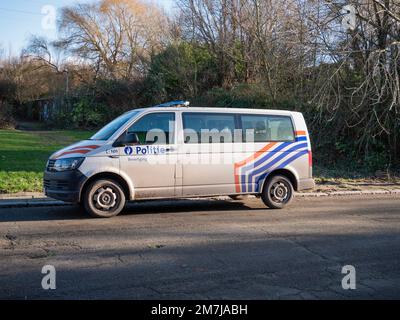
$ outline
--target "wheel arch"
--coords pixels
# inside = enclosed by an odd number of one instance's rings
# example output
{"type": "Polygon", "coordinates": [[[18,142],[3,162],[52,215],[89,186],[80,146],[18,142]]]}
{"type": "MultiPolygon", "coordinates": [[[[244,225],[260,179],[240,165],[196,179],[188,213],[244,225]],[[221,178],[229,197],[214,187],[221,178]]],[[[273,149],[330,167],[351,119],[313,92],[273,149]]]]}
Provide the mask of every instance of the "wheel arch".
{"type": "Polygon", "coordinates": [[[87,187],[94,181],[102,179],[110,179],[115,181],[119,183],[121,186],[124,192],[125,196],[127,200],[131,199],[131,190],[128,183],[123,177],[116,173],[110,172],[102,172],[100,173],[94,174],[94,175],[87,179],[80,189],[79,198],[79,202],[82,202],[82,196],[83,196],[85,192],[87,187]]]}
{"type": "Polygon", "coordinates": [[[270,172],[267,175],[262,181],[259,188],[260,192],[262,192],[264,188],[266,182],[274,176],[279,175],[280,175],[284,176],[288,178],[292,184],[295,191],[298,191],[298,179],[295,173],[291,170],[287,168],[281,168],[270,172]]]}

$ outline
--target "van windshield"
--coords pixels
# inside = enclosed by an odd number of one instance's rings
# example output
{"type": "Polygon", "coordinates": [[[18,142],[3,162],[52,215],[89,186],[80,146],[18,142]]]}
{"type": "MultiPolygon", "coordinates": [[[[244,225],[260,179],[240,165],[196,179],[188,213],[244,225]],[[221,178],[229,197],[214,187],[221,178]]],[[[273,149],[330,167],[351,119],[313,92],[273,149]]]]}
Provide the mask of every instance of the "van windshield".
{"type": "Polygon", "coordinates": [[[133,111],[135,112],[130,112],[122,115],[106,125],[88,140],[107,140],[120,128],[124,125],[136,115],[140,112],[137,111],[133,111]]]}

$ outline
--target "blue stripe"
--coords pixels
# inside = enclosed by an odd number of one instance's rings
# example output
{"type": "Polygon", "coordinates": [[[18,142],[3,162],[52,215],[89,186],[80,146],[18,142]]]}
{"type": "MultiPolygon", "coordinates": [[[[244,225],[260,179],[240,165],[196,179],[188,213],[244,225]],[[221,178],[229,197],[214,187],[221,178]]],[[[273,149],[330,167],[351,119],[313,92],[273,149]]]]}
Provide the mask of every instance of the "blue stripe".
{"type": "Polygon", "coordinates": [[[246,174],[249,170],[253,169],[266,161],[273,156],[275,152],[278,152],[288,146],[294,143],[295,142],[285,142],[287,143],[282,143],[280,146],[275,149],[271,151],[267,151],[265,156],[264,156],[260,158],[255,162],[245,166],[241,168],[242,186],[242,191],[246,193],[246,174]]]}
{"type": "Polygon", "coordinates": [[[301,136],[303,137],[298,137],[296,138],[296,142],[305,141],[307,141],[307,137],[305,136],[301,136]]]}
{"type": "Polygon", "coordinates": [[[278,147],[271,151],[270,150],[266,151],[266,155],[258,159],[253,163],[250,164],[243,167],[242,170],[246,171],[255,167],[256,167],[261,164],[274,155],[274,152],[278,152],[285,148],[286,147],[294,143],[295,142],[286,142],[284,143],[283,143],[278,147]]]}
{"type": "MultiPolygon", "coordinates": [[[[288,159],[276,168],[277,169],[282,169],[292,162],[304,155],[308,154],[308,150],[304,150],[297,153],[297,154],[288,159]]],[[[260,192],[259,189],[260,185],[260,181],[264,180],[270,172],[266,172],[258,177],[256,183],[256,188],[257,188],[256,192],[260,192]]]]}
{"type": "Polygon", "coordinates": [[[240,175],[240,181],[242,182],[241,184],[242,192],[246,192],[246,182],[245,184],[246,176],[244,175],[240,175]]]}
{"type": "Polygon", "coordinates": [[[294,146],[288,150],[283,152],[282,154],[277,157],[272,161],[268,163],[265,163],[264,165],[253,171],[249,174],[248,179],[249,192],[253,191],[252,190],[252,183],[251,183],[253,176],[254,176],[265,171],[272,166],[288,156],[293,152],[300,149],[309,147],[307,143],[303,143],[298,145],[294,146]]]}
{"type": "Polygon", "coordinates": [[[266,151],[266,155],[265,156],[260,158],[255,162],[251,164],[245,166],[241,169],[243,174],[245,174],[248,170],[258,166],[263,163],[274,155],[273,153],[276,152],[278,152],[296,142],[305,141],[307,141],[307,138],[305,136],[303,137],[296,138],[295,142],[287,142],[283,143],[278,147],[273,150],[269,151],[266,151]]]}
{"type": "MultiPolygon", "coordinates": [[[[247,165],[239,169],[241,174],[240,177],[242,192],[246,192],[246,175],[247,171],[251,170],[270,159],[274,154],[274,152],[278,152],[296,142],[304,141],[308,141],[306,136],[301,136],[303,137],[297,137],[294,142],[287,142],[283,143],[278,147],[271,151],[266,151],[266,155],[260,158],[255,162],[247,165]]],[[[252,189],[251,186],[250,189],[252,189]]]]}

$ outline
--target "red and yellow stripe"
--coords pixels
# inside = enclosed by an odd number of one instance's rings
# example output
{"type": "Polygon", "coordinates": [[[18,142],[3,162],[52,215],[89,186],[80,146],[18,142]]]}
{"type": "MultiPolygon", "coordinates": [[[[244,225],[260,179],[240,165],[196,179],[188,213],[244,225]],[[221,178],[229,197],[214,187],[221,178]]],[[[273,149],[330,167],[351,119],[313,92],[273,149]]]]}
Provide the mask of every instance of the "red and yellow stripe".
{"type": "Polygon", "coordinates": [[[89,145],[87,146],[81,146],[72,148],[60,154],[58,154],[54,157],[57,158],[62,157],[62,156],[70,154],[86,154],[100,147],[97,145],[89,145]]]}

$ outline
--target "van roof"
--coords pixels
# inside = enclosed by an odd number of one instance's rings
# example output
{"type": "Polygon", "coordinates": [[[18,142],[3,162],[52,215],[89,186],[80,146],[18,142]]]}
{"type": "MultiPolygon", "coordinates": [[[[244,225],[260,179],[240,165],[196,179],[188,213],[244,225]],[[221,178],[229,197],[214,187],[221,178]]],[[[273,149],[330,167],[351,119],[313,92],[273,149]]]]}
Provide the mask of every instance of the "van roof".
{"type": "Polygon", "coordinates": [[[175,111],[198,112],[202,112],[225,113],[238,113],[270,114],[284,115],[288,115],[296,113],[300,113],[300,112],[285,110],[263,109],[236,108],[231,108],[197,107],[173,107],[156,106],[152,107],[136,109],[129,111],[130,112],[140,111],[140,112],[152,110],[161,111],[175,111]]]}

